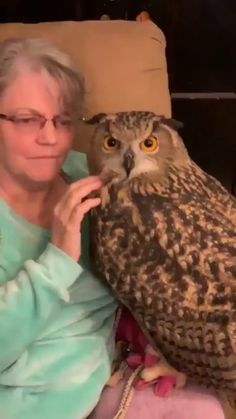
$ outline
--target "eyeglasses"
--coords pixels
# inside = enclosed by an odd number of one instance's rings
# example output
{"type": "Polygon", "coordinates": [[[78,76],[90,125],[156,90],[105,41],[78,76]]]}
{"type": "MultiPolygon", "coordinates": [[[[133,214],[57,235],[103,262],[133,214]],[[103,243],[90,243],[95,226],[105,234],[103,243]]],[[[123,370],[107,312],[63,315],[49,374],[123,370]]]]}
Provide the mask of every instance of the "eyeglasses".
{"type": "Polygon", "coordinates": [[[51,121],[53,124],[56,130],[62,133],[68,133],[73,128],[74,124],[73,120],[66,116],[61,115],[57,115],[52,118],[47,118],[42,115],[38,114],[33,115],[29,114],[30,115],[18,115],[16,114],[8,115],[0,113],[0,119],[13,123],[18,131],[26,134],[36,134],[43,129],[47,121],[51,121]]]}

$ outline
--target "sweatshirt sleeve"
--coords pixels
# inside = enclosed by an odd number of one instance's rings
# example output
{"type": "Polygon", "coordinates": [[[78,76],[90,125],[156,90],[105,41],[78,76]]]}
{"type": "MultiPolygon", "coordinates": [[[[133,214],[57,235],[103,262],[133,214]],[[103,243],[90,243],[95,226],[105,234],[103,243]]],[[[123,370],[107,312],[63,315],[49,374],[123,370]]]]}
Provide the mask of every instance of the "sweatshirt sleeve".
{"type": "Polygon", "coordinates": [[[63,302],[69,299],[68,289],[80,275],[84,269],[57,247],[49,243],[45,250],[37,260],[27,260],[15,278],[9,278],[8,282],[0,286],[0,373],[11,366],[29,345],[32,342],[38,337],[48,323],[60,310],[63,302]]]}

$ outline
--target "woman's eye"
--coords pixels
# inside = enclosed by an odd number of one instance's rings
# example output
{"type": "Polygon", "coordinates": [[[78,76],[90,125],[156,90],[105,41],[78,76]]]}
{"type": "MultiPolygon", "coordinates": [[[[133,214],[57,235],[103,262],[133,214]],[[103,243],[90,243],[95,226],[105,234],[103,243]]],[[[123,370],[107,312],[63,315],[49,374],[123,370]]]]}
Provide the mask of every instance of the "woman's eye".
{"type": "Polygon", "coordinates": [[[32,118],[17,118],[16,121],[18,123],[26,124],[32,122],[32,118]]]}
{"type": "Polygon", "coordinates": [[[32,117],[16,117],[15,119],[15,123],[27,125],[28,124],[36,124],[40,123],[39,119],[32,117]]]}

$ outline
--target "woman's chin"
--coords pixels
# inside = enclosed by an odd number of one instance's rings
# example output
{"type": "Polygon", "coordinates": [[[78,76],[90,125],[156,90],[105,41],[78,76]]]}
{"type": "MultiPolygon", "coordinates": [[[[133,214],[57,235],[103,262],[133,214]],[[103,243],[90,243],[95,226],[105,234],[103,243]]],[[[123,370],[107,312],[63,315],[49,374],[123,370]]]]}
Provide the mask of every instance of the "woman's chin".
{"type": "Polygon", "coordinates": [[[42,165],[38,165],[30,168],[29,173],[30,174],[34,177],[39,180],[41,179],[46,181],[49,180],[53,180],[57,175],[60,170],[61,164],[61,162],[55,161],[51,161],[49,158],[48,160],[42,161],[42,165]]]}
{"type": "Polygon", "coordinates": [[[34,173],[35,172],[26,173],[25,176],[22,176],[22,180],[27,183],[32,185],[32,187],[39,188],[37,187],[41,188],[41,186],[45,186],[45,185],[53,182],[57,177],[60,170],[58,167],[57,169],[51,170],[38,171],[34,173]]]}

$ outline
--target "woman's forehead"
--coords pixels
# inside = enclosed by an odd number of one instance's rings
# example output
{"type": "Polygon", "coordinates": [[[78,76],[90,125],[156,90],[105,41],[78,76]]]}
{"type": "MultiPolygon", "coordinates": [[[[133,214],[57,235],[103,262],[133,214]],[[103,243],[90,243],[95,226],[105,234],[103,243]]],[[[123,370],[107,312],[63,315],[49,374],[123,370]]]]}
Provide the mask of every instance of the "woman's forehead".
{"type": "Polygon", "coordinates": [[[40,108],[46,106],[58,108],[60,100],[59,99],[61,95],[61,89],[58,83],[54,79],[44,72],[34,72],[21,72],[13,78],[1,96],[0,101],[0,106],[8,106],[16,108],[29,108],[34,109],[40,112],[40,108]]]}

